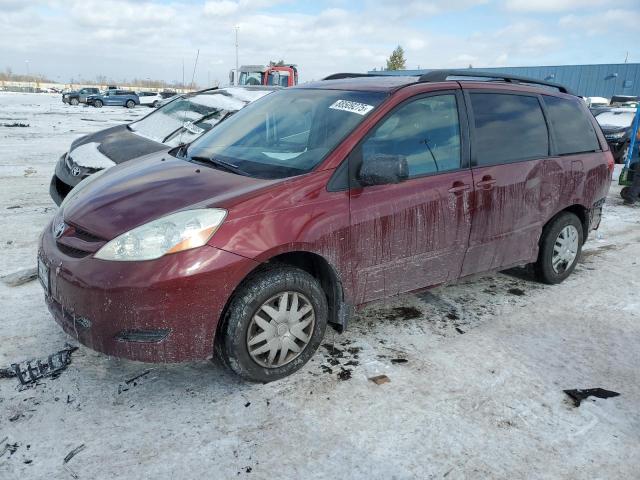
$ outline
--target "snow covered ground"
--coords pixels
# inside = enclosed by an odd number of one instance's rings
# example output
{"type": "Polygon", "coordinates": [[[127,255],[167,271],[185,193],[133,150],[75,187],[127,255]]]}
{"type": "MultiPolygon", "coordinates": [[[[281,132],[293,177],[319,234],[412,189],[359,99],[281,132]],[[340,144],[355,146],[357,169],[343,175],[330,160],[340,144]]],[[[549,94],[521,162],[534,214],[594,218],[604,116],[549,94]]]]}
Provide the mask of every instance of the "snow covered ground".
{"type": "MultiPolygon", "coordinates": [[[[70,366],[58,379],[45,379],[32,388],[20,388],[16,379],[0,379],[0,478],[5,479],[200,478],[337,478],[389,479],[464,478],[638,478],[640,466],[640,210],[623,207],[617,184],[612,187],[600,232],[587,243],[582,263],[563,285],[546,287],[521,274],[498,274],[373,305],[360,313],[343,336],[329,330],[325,344],[306,367],[290,378],[267,385],[245,384],[210,362],[160,366],[109,358],[80,346],[70,366]],[[568,400],[562,389],[601,387],[621,393],[618,398],[589,399],[576,409],[568,400]],[[367,378],[385,373],[391,381],[378,386],[367,378]],[[65,464],[64,457],[81,444],[85,447],[65,464]],[[126,381],[150,370],[136,381],[126,381]]],[[[144,115],[148,109],[70,107],[62,104],[58,95],[0,94],[0,190],[2,214],[0,276],[34,265],[38,234],[57,209],[47,193],[55,162],[75,137],[144,115]],[[17,122],[29,127],[2,127],[17,122]]],[[[50,318],[37,280],[17,288],[0,284],[0,367],[58,351],[71,341],[50,318]]]]}

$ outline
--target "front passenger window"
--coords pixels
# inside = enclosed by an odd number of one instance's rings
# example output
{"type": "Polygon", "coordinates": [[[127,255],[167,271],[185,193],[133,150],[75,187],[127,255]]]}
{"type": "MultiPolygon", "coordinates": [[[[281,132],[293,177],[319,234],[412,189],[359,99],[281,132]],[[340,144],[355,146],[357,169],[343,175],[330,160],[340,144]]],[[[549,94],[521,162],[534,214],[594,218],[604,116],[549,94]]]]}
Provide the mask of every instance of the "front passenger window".
{"type": "Polygon", "coordinates": [[[456,99],[455,95],[449,94],[421,98],[401,106],[381,123],[363,143],[362,151],[364,159],[377,155],[404,156],[407,160],[409,171],[409,178],[459,169],[461,165],[460,131],[456,99]]]}

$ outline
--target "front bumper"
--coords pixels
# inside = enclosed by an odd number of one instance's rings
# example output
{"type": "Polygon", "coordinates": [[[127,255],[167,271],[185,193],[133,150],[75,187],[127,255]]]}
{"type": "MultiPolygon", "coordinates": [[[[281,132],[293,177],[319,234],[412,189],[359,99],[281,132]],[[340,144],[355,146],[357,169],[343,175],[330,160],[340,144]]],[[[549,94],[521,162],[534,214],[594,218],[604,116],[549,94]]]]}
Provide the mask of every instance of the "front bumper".
{"type": "Polygon", "coordinates": [[[175,362],[204,359],[212,357],[215,331],[224,306],[235,288],[257,264],[252,260],[212,247],[206,246],[149,261],[133,262],[111,262],[94,259],[92,253],[80,258],[76,251],[63,251],[53,236],[50,224],[41,236],[39,258],[48,268],[49,291],[45,296],[49,310],[58,324],[69,334],[88,347],[109,355],[147,362],[175,362]]]}
{"type": "Polygon", "coordinates": [[[61,203],[71,190],[74,187],[88,175],[80,176],[73,176],[66,161],[67,157],[66,153],[61,156],[56,164],[55,171],[51,179],[49,191],[51,197],[59,207],[61,203]]]}

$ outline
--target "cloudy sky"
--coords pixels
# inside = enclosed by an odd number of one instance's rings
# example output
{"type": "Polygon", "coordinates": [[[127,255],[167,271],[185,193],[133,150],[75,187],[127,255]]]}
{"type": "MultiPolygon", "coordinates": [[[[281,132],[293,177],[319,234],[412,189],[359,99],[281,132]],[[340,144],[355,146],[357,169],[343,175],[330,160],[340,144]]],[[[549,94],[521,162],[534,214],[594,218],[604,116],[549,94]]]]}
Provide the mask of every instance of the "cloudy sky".
{"type": "Polygon", "coordinates": [[[118,0],[0,0],[0,69],[10,68],[16,73],[37,72],[63,82],[80,77],[90,79],[102,74],[117,81],[135,78],[161,79],[170,82],[182,79],[182,64],[184,59],[186,80],[190,81],[197,49],[201,52],[194,80],[202,86],[213,81],[227,82],[229,69],[235,65],[234,26],[239,26],[240,64],[260,64],[280,58],[299,65],[302,81],[316,79],[337,71],[364,71],[383,66],[388,55],[398,43],[405,48],[408,68],[431,68],[477,66],[540,65],[623,62],[628,51],[630,62],[640,62],[640,0],[349,0],[211,0],[207,1],[181,0],[136,1],[118,0]]]}

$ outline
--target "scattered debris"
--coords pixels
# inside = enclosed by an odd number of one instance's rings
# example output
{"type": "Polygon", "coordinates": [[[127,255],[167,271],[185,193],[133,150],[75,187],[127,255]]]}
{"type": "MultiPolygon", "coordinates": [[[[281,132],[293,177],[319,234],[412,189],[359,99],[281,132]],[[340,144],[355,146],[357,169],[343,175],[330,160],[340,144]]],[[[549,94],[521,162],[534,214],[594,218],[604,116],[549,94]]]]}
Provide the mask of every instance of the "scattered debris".
{"type": "Polygon", "coordinates": [[[511,288],[506,291],[510,294],[518,296],[524,296],[525,294],[524,290],[523,290],[519,288],[511,288]]]}
{"type": "Polygon", "coordinates": [[[589,389],[583,389],[563,390],[573,401],[575,407],[579,407],[582,401],[591,396],[604,399],[619,396],[620,393],[600,388],[593,388],[589,389]]]}
{"type": "Polygon", "coordinates": [[[2,282],[11,287],[19,286],[29,282],[37,278],[37,270],[34,266],[33,268],[29,268],[20,270],[2,277],[2,282]]]}
{"type": "Polygon", "coordinates": [[[456,332],[460,334],[464,334],[466,332],[464,331],[458,327],[456,326],[455,328],[456,332]]]}
{"type": "Polygon", "coordinates": [[[398,319],[403,320],[411,320],[420,318],[423,316],[423,312],[417,308],[412,306],[399,306],[391,309],[382,313],[383,319],[388,320],[394,320],[398,319]]]}
{"type": "Polygon", "coordinates": [[[0,379],[3,378],[12,378],[16,376],[16,372],[13,369],[9,368],[0,368],[0,379]]]}
{"type": "Polygon", "coordinates": [[[404,358],[393,358],[395,359],[390,359],[391,363],[397,364],[401,364],[409,362],[408,361],[408,360],[404,358]]]}
{"type": "Polygon", "coordinates": [[[31,384],[37,380],[46,377],[56,378],[71,362],[71,354],[76,351],[79,347],[69,347],[60,351],[50,355],[44,359],[35,359],[11,365],[17,377],[23,385],[31,384]]]}
{"type": "Polygon", "coordinates": [[[68,453],[65,457],[63,461],[64,464],[68,463],[73,457],[86,448],[85,444],[81,444],[81,445],[75,448],[68,453]]]}
{"type": "Polygon", "coordinates": [[[381,385],[386,383],[390,383],[390,381],[391,381],[389,377],[385,375],[376,375],[378,376],[371,377],[368,379],[378,385],[381,385]]]}
{"type": "Polygon", "coordinates": [[[351,379],[351,374],[352,370],[343,368],[337,375],[339,380],[344,381],[351,379]]]}
{"type": "Polygon", "coordinates": [[[7,209],[16,209],[23,208],[19,205],[13,205],[11,206],[5,208],[7,209]]]}
{"type": "Polygon", "coordinates": [[[11,457],[17,450],[19,446],[18,442],[11,444],[5,442],[9,439],[6,436],[0,443],[0,444],[4,444],[1,451],[0,452],[0,458],[3,457],[6,452],[8,452],[11,457]]]}
{"type": "Polygon", "coordinates": [[[37,173],[37,171],[36,169],[32,167],[29,167],[24,170],[24,177],[28,177],[36,173],[37,173]]]}
{"type": "Polygon", "coordinates": [[[30,125],[26,123],[16,122],[12,123],[2,123],[1,125],[4,127],[23,127],[21,128],[29,127],[30,125]]]}
{"type": "Polygon", "coordinates": [[[244,406],[245,406],[245,408],[249,407],[251,404],[251,402],[246,402],[244,406]]]}
{"type": "Polygon", "coordinates": [[[134,387],[135,386],[137,385],[136,380],[137,380],[147,375],[152,371],[150,370],[146,370],[140,374],[129,379],[125,381],[125,384],[130,385],[128,384],[134,383],[134,387]]]}

